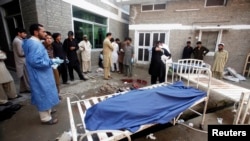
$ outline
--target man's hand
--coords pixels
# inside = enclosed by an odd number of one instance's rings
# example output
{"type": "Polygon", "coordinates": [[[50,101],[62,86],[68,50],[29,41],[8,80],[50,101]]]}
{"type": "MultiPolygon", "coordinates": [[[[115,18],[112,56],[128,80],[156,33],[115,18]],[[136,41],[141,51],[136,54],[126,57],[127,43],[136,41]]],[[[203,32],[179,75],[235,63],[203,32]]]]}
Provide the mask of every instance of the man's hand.
{"type": "Polygon", "coordinates": [[[71,45],[70,50],[74,50],[76,48],[72,46],[71,45]]]}
{"type": "Polygon", "coordinates": [[[155,50],[158,51],[162,51],[164,50],[159,47],[156,47],[155,50]]]}

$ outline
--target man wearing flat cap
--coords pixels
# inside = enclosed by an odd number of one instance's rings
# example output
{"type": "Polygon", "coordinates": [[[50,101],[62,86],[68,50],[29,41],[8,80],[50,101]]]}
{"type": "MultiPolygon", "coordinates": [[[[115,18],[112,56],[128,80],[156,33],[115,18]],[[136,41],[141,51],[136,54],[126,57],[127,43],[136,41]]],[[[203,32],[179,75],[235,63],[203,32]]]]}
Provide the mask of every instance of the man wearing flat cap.
{"type": "Polygon", "coordinates": [[[219,45],[218,43],[218,49],[215,53],[214,57],[214,61],[212,69],[212,73],[213,77],[217,78],[218,79],[222,79],[223,77],[223,73],[226,62],[227,64],[228,57],[228,53],[225,49],[224,51],[224,43],[220,43],[219,45]]]}

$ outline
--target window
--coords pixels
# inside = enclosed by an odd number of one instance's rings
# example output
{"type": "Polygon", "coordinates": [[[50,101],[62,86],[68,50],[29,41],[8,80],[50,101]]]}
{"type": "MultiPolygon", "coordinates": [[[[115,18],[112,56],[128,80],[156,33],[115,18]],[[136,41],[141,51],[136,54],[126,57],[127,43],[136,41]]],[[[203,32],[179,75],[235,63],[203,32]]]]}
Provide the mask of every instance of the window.
{"type": "MultiPolygon", "coordinates": [[[[12,42],[16,35],[15,34],[15,28],[20,27],[20,28],[24,28],[23,23],[22,17],[20,9],[20,5],[18,0],[17,0],[5,4],[1,6],[0,11],[0,18],[2,18],[2,20],[0,20],[0,21],[4,22],[0,24],[3,24],[6,35],[6,40],[8,44],[9,50],[12,50],[11,45],[12,42]]],[[[7,46],[5,45],[4,45],[0,43],[1,46],[7,46]]],[[[0,38],[2,41],[5,40],[0,37],[0,38]]]]}
{"type": "Polygon", "coordinates": [[[205,3],[206,8],[207,7],[212,6],[225,6],[227,1],[228,0],[206,0],[205,3]]]}
{"type": "Polygon", "coordinates": [[[199,36],[198,40],[201,41],[202,41],[202,45],[208,48],[209,50],[209,54],[208,52],[207,56],[214,56],[215,51],[219,50],[218,49],[218,45],[221,41],[222,40],[223,30],[216,30],[206,31],[200,30],[196,33],[200,35],[199,36]]]}
{"type": "Polygon", "coordinates": [[[149,11],[153,10],[153,5],[142,5],[142,11],[149,11]]]}
{"type": "Polygon", "coordinates": [[[129,15],[123,12],[122,11],[122,16],[121,14],[122,19],[129,20],[129,15]]]}
{"type": "Polygon", "coordinates": [[[161,10],[165,10],[166,4],[152,4],[148,5],[141,5],[142,12],[143,11],[154,11],[161,10]]]}
{"type": "Polygon", "coordinates": [[[100,16],[86,11],[75,6],[73,6],[73,17],[74,17],[85,20],[101,24],[107,24],[107,22],[106,18],[100,16]]]}
{"type": "Polygon", "coordinates": [[[154,6],[154,10],[164,10],[166,6],[165,4],[155,4],[154,6]]]}
{"type": "Polygon", "coordinates": [[[202,45],[203,45],[209,49],[209,50],[213,52],[214,51],[215,51],[217,43],[217,40],[219,32],[217,31],[205,31],[203,32],[202,33],[202,45]]]}
{"type": "Polygon", "coordinates": [[[145,64],[149,63],[150,59],[151,59],[152,51],[152,47],[155,46],[156,41],[161,41],[168,45],[169,38],[169,32],[161,32],[155,31],[157,32],[138,32],[135,38],[135,45],[136,43],[135,49],[135,53],[137,57],[137,59],[136,57],[138,63],[145,63],[145,64]]]}
{"type": "Polygon", "coordinates": [[[102,43],[106,35],[107,29],[107,18],[88,12],[75,6],[74,5],[72,9],[73,11],[73,21],[74,25],[75,37],[78,41],[78,42],[82,40],[84,34],[86,34],[94,49],[95,48],[102,48],[102,43]]]}

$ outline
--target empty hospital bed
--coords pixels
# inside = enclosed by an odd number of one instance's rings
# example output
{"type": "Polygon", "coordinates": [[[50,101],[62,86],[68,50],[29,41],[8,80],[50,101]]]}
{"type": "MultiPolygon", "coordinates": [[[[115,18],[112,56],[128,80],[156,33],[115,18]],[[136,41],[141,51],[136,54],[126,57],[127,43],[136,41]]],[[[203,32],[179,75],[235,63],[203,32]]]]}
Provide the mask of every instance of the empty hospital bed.
{"type": "MultiPolygon", "coordinates": [[[[177,81],[167,82],[148,86],[133,90],[116,93],[98,97],[94,97],[87,99],[72,101],[69,97],[67,100],[69,115],[72,137],[72,141],[116,141],[127,137],[130,141],[130,135],[139,132],[156,124],[168,123],[169,122],[175,125],[185,110],[190,110],[201,116],[202,116],[200,125],[202,129],[205,121],[205,116],[210,90],[210,81],[206,81],[206,91],[198,89],[198,87],[192,87],[188,85],[190,83],[184,84],[181,77],[177,81]],[[204,107],[202,112],[198,112],[192,108],[200,103],[204,103],[204,107]]],[[[211,72],[209,68],[205,67],[175,63],[176,70],[182,72],[184,68],[190,67],[191,69],[195,69],[198,76],[202,75],[199,73],[205,72],[208,77],[208,80],[211,80],[211,72]]],[[[192,72],[184,70],[188,73],[192,72]]],[[[196,83],[200,83],[197,79],[196,83]]]]}
{"type": "MultiPolygon", "coordinates": [[[[211,92],[215,93],[220,94],[229,98],[234,101],[239,101],[242,93],[245,92],[245,93],[250,92],[250,90],[236,85],[234,85],[225,81],[210,77],[206,74],[206,71],[198,70],[202,72],[197,72],[197,70],[192,68],[191,66],[201,66],[209,68],[211,68],[209,64],[204,63],[202,60],[190,59],[180,59],[177,64],[185,64],[191,67],[184,67],[184,65],[174,66],[175,65],[170,66],[175,70],[175,74],[179,76],[178,77],[179,79],[183,78],[189,81],[187,82],[189,83],[191,82],[197,84],[197,87],[202,87],[207,89],[208,88],[207,85],[208,82],[211,82],[210,88],[211,92]],[[178,67],[183,67],[180,69],[176,67],[178,67]]],[[[174,75],[172,75],[172,79],[176,79],[174,75]]]]}
{"type": "Polygon", "coordinates": [[[250,89],[249,89],[235,85],[232,84],[225,81],[216,79],[208,76],[206,71],[198,70],[195,69],[190,66],[201,66],[209,68],[211,68],[210,65],[209,65],[205,63],[201,60],[191,59],[180,59],[177,64],[186,64],[187,66],[182,65],[178,65],[172,64],[168,66],[175,72],[172,76],[172,80],[177,79],[176,74],[181,81],[182,78],[186,79],[188,84],[191,82],[191,83],[195,83],[198,87],[206,89],[208,89],[207,84],[209,81],[211,84],[209,88],[211,93],[219,94],[224,96],[230,99],[235,102],[235,105],[237,105],[236,109],[236,113],[234,119],[233,124],[250,124],[250,119],[249,115],[250,109],[250,89]],[[182,69],[177,68],[182,66],[182,69]],[[202,72],[197,72],[200,71],[202,72]]]}

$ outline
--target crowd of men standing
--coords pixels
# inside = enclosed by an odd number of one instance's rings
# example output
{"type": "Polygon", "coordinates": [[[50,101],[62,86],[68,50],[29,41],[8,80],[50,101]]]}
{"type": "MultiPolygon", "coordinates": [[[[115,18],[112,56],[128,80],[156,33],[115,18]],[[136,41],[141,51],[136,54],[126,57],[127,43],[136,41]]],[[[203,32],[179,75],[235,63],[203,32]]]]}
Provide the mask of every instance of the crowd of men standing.
{"type": "MultiPolygon", "coordinates": [[[[211,69],[212,69],[212,76],[218,79],[222,79],[223,78],[223,74],[225,66],[228,60],[228,53],[224,48],[224,43],[219,43],[218,46],[218,48],[214,55],[214,62],[211,69]]],[[[188,59],[192,58],[200,60],[202,60],[204,59],[204,55],[205,57],[209,51],[210,50],[203,46],[201,41],[199,41],[195,44],[197,45],[194,49],[191,45],[191,42],[189,41],[187,41],[187,45],[185,46],[183,50],[182,59],[188,59]]]]}
{"type": "MultiPolygon", "coordinates": [[[[79,49],[78,42],[74,38],[74,33],[71,31],[68,32],[68,38],[61,42],[61,33],[55,33],[52,34],[48,31],[46,31],[42,24],[32,24],[29,30],[31,37],[27,38],[27,32],[22,28],[16,28],[16,36],[12,44],[16,68],[16,76],[20,79],[19,84],[20,85],[19,92],[17,92],[13,78],[7,69],[4,62],[3,62],[7,57],[4,51],[0,51],[0,74],[5,78],[1,78],[0,93],[0,103],[1,109],[6,109],[10,106],[15,105],[9,101],[21,97],[18,93],[31,93],[31,103],[35,105],[39,113],[42,124],[52,125],[57,123],[58,119],[52,116],[56,111],[53,107],[57,105],[62,97],[59,95],[60,91],[60,76],[63,84],[68,84],[68,74],[71,81],[74,81],[74,75],[73,71],[75,70],[79,76],[80,80],[87,81],[82,72],[87,66],[90,72],[90,57],[86,61],[86,58],[83,62],[88,62],[80,69],[80,63],[77,57],[76,51],[79,49]]],[[[89,42],[84,38],[80,44],[81,50],[86,56],[90,56],[89,46],[89,42]],[[86,40],[88,44],[84,44],[86,40]],[[85,53],[84,51],[88,52],[89,54],[85,53]]],[[[1,114],[7,115],[6,110],[1,110],[1,114]]],[[[13,110],[18,110],[14,106],[13,110]]],[[[8,118],[11,116],[6,116],[4,117],[8,118]]]]}
{"type": "MultiPolygon", "coordinates": [[[[16,36],[12,43],[16,68],[16,74],[20,81],[19,84],[19,93],[31,93],[31,101],[36,107],[39,113],[42,124],[52,125],[57,123],[59,120],[51,115],[57,111],[53,107],[59,103],[61,98],[59,94],[60,92],[60,77],[63,84],[68,84],[68,74],[71,81],[75,81],[74,72],[75,71],[79,77],[79,79],[84,81],[89,80],[84,75],[91,72],[91,52],[92,46],[86,34],[83,36],[83,40],[79,42],[75,39],[73,31],[67,33],[68,37],[61,43],[61,33],[51,33],[45,30],[44,26],[40,24],[32,24],[29,30],[31,37],[26,38],[27,34],[25,30],[21,28],[16,28],[16,36]],[[80,52],[80,57],[78,56],[78,52],[80,52]]],[[[99,60],[99,65],[104,71],[103,79],[108,80],[112,79],[111,72],[115,72],[120,73],[127,77],[133,77],[134,51],[131,38],[127,37],[121,42],[119,38],[113,39],[112,33],[108,32],[103,42],[103,46],[99,60]]],[[[165,65],[162,60],[171,60],[171,55],[169,49],[165,47],[162,42],[158,41],[152,49],[152,55],[149,69],[149,73],[151,76],[151,84],[155,84],[158,80],[160,83],[165,81],[165,65]]],[[[0,50],[0,73],[2,77],[0,81],[0,106],[7,106],[13,104],[7,100],[11,100],[22,96],[17,94],[13,79],[6,67],[3,61],[6,59],[6,54],[0,50]]],[[[224,48],[224,44],[220,43],[218,46],[218,51],[215,52],[214,59],[214,63],[212,67],[213,76],[219,79],[222,79],[224,67],[228,59],[228,52],[224,48]]],[[[200,41],[196,42],[197,46],[193,48],[189,40],[183,50],[182,59],[188,59],[193,57],[195,59],[203,60],[203,58],[209,51],[200,41]]]]}
{"type": "Polygon", "coordinates": [[[103,43],[103,49],[100,54],[99,65],[99,67],[103,67],[104,71],[104,80],[107,80],[112,79],[111,72],[116,72],[122,74],[124,74],[124,76],[131,77],[133,76],[134,53],[134,48],[132,45],[132,40],[130,37],[126,37],[122,43],[119,38],[114,39],[112,36],[112,33],[107,33],[103,43]]]}
{"type": "MultiPolygon", "coordinates": [[[[8,106],[14,104],[8,100],[12,100],[21,97],[23,97],[17,93],[31,93],[31,103],[36,106],[42,124],[51,125],[55,124],[59,121],[56,117],[52,116],[57,110],[53,108],[60,102],[61,98],[60,94],[60,89],[61,79],[63,84],[68,84],[68,77],[71,81],[75,81],[74,72],[75,71],[81,80],[85,81],[89,80],[84,75],[91,72],[91,52],[92,46],[86,34],[83,36],[83,40],[79,42],[75,39],[73,31],[67,33],[68,37],[61,43],[62,37],[60,32],[52,33],[46,30],[43,25],[37,23],[30,26],[29,31],[31,36],[27,38],[27,32],[22,28],[16,28],[16,36],[13,42],[13,48],[17,77],[20,79],[19,84],[19,92],[17,92],[13,78],[7,69],[3,61],[6,59],[6,53],[0,50],[0,72],[1,76],[6,76],[0,82],[0,106],[8,106]],[[81,57],[77,57],[79,53],[81,57]]],[[[101,62],[104,69],[104,80],[112,79],[111,72],[115,72],[122,73],[126,76],[132,77],[133,73],[134,48],[131,44],[131,38],[127,38],[122,42],[117,38],[114,43],[114,40],[111,33],[107,33],[103,43],[103,48],[102,53],[103,57],[101,62]]],[[[17,108],[13,109],[17,111],[17,108]]]]}

